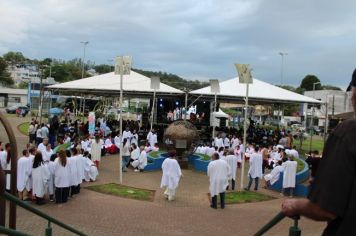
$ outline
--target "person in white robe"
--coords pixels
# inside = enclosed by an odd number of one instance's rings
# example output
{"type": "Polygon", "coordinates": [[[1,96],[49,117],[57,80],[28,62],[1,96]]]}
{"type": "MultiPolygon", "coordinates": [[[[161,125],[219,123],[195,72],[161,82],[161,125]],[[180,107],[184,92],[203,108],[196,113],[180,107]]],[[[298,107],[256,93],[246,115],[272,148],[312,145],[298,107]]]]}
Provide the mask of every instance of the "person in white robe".
{"type": "Polygon", "coordinates": [[[80,149],[74,148],[70,151],[72,151],[72,156],[68,159],[70,159],[70,162],[74,162],[75,164],[74,170],[75,168],[76,170],[76,171],[73,175],[74,185],[72,189],[73,194],[79,194],[80,192],[80,183],[81,185],[83,178],[84,180],[84,164],[82,159],[82,155],[80,153],[80,149]]]}
{"type": "Polygon", "coordinates": [[[96,165],[99,170],[99,164],[101,160],[101,151],[103,147],[103,142],[98,135],[97,137],[96,135],[95,140],[92,140],[91,148],[91,152],[90,152],[92,160],[96,165]]]}
{"type": "Polygon", "coordinates": [[[137,147],[136,144],[132,143],[131,146],[130,160],[129,161],[126,166],[127,169],[131,163],[132,165],[132,162],[138,159],[140,155],[140,152],[141,154],[140,148],[137,147]]]}
{"type": "Polygon", "coordinates": [[[148,133],[147,138],[147,140],[151,147],[152,147],[158,142],[157,139],[157,135],[155,130],[153,129],[148,133]]]}
{"type": "Polygon", "coordinates": [[[242,152],[240,148],[240,145],[237,145],[234,150],[234,153],[237,158],[237,165],[239,169],[241,167],[242,159],[242,152]]]}
{"type": "Polygon", "coordinates": [[[211,145],[207,148],[206,155],[208,155],[210,158],[215,151],[215,148],[211,145]]]}
{"type": "MultiPolygon", "coordinates": [[[[10,171],[11,169],[11,147],[10,143],[6,143],[5,146],[5,150],[3,150],[1,154],[0,159],[1,166],[3,170],[7,170],[10,171]]],[[[6,177],[6,190],[10,190],[10,184],[11,178],[10,174],[7,174],[6,177]]]]}
{"type": "MultiPolygon", "coordinates": [[[[229,181],[231,181],[231,188],[234,192],[235,188],[236,179],[237,165],[238,159],[235,154],[233,149],[230,149],[228,155],[223,157],[222,160],[226,161],[229,166],[230,173],[229,174],[229,181]]],[[[226,190],[229,190],[229,185],[228,185],[226,190]]]]}
{"type": "Polygon", "coordinates": [[[129,143],[130,144],[131,144],[132,134],[129,128],[130,127],[125,127],[127,128],[123,131],[122,138],[124,139],[126,138],[129,143]]]}
{"type": "Polygon", "coordinates": [[[214,146],[219,148],[224,147],[223,139],[219,136],[215,138],[214,141],[214,146]]]}
{"type": "Polygon", "coordinates": [[[55,186],[54,182],[54,178],[55,162],[54,162],[57,157],[57,154],[53,154],[50,159],[50,161],[46,163],[47,167],[48,168],[50,173],[50,177],[48,183],[48,189],[49,197],[50,201],[54,201],[55,186]]]}
{"type": "Polygon", "coordinates": [[[85,181],[88,182],[92,182],[96,181],[96,179],[98,175],[99,174],[96,166],[92,161],[89,156],[89,153],[87,152],[85,152],[83,156],[84,159],[85,157],[85,173],[84,171],[85,181]]]}
{"type": "Polygon", "coordinates": [[[48,186],[48,182],[50,177],[50,173],[48,168],[44,163],[43,161],[41,152],[37,152],[34,158],[34,161],[32,171],[32,176],[33,184],[32,193],[36,199],[36,204],[40,205],[44,204],[44,195],[46,194],[48,186]]]}
{"type": "Polygon", "coordinates": [[[253,180],[255,181],[255,185],[254,190],[257,191],[258,189],[259,179],[262,178],[263,174],[262,173],[262,168],[263,160],[262,155],[259,151],[259,147],[257,146],[256,146],[253,153],[250,156],[250,157],[249,161],[250,165],[248,173],[249,177],[249,181],[248,186],[244,189],[247,191],[249,191],[251,187],[253,180]]]}
{"type": "Polygon", "coordinates": [[[32,170],[31,165],[30,167],[29,153],[27,149],[26,149],[22,151],[23,156],[18,159],[17,164],[17,187],[18,195],[20,200],[27,200],[28,198],[28,191],[31,189],[27,189],[28,185],[29,177],[31,176],[32,170]]]}
{"type": "Polygon", "coordinates": [[[122,137],[119,133],[115,136],[114,141],[114,143],[117,148],[120,149],[122,137]]]}
{"type": "Polygon", "coordinates": [[[131,140],[131,144],[136,144],[134,145],[138,146],[138,135],[136,131],[137,130],[133,130],[133,132],[131,140]]]}
{"type": "Polygon", "coordinates": [[[240,141],[236,136],[237,135],[234,135],[231,141],[231,148],[234,149],[237,147],[235,146],[239,146],[241,142],[240,141]]]}
{"type": "Polygon", "coordinates": [[[50,159],[53,153],[53,151],[51,147],[51,143],[50,145],[49,142],[45,148],[45,150],[41,150],[43,160],[45,163],[50,161],[50,159]]]}
{"type": "Polygon", "coordinates": [[[137,172],[141,172],[145,170],[144,169],[147,165],[147,154],[144,149],[144,146],[141,146],[140,149],[140,154],[137,159],[132,162],[132,166],[136,169],[133,171],[137,172]]]}
{"type": "Polygon", "coordinates": [[[71,172],[66,153],[64,150],[60,150],[58,154],[58,158],[55,159],[54,164],[54,169],[55,191],[55,195],[56,203],[63,203],[67,202],[68,197],[69,193],[70,181],[70,176],[71,172]]]}
{"type": "Polygon", "coordinates": [[[230,143],[230,139],[227,137],[226,136],[223,140],[224,145],[225,149],[229,149],[231,144],[230,143]]]}
{"type": "Polygon", "coordinates": [[[76,153],[76,149],[74,148],[73,147],[72,152],[73,153],[67,152],[67,159],[70,171],[69,181],[70,187],[70,192],[69,196],[72,197],[79,192],[77,190],[78,186],[78,180],[77,175],[78,177],[77,161],[77,157],[72,154],[75,153],[76,153]]]}
{"type": "Polygon", "coordinates": [[[278,161],[276,164],[276,165],[272,170],[271,172],[265,175],[264,174],[265,185],[264,187],[266,188],[272,185],[278,181],[280,177],[280,174],[284,171],[284,167],[282,165],[282,161],[278,161]]]}
{"type": "Polygon", "coordinates": [[[294,161],[294,157],[292,155],[288,155],[288,160],[282,164],[283,168],[284,168],[283,177],[283,188],[282,193],[286,195],[288,195],[288,189],[289,191],[289,196],[291,197],[293,196],[293,192],[296,184],[296,179],[297,165],[298,165],[296,161],[294,161]]]}
{"type": "Polygon", "coordinates": [[[169,158],[167,158],[163,161],[162,166],[162,175],[160,188],[166,188],[164,192],[164,196],[170,201],[175,200],[176,190],[179,184],[180,179],[182,175],[181,169],[178,162],[175,158],[176,158],[176,152],[176,150],[169,151],[169,158]]]}
{"type": "Polygon", "coordinates": [[[210,206],[215,209],[217,209],[217,195],[220,195],[220,205],[223,210],[225,207],[225,193],[226,189],[229,184],[230,172],[231,174],[230,168],[226,161],[219,159],[219,154],[215,152],[212,156],[212,160],[209,164],[207,170],[207,174],[209,178],[209,188],[211,200],[211,204],[210,206]]]}
{"type": "Polygon", "coordinates": [[[48,144],[48,138],[44,138],[42,142],[42,143],[39,144],[37,149],[41,152],[45,151],[48,144]]]}

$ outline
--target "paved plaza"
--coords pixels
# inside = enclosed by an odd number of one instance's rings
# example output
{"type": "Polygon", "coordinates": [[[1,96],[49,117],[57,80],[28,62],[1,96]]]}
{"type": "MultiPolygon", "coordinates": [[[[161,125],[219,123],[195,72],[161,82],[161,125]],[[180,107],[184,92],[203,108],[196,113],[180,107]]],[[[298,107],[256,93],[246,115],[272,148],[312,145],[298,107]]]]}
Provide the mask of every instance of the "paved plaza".
{"type": "MultiPolygon", "coordinates": [[[[264,202],[229,205],[223,210],[214,210],[209,207],[208,190],[208,178],[204,173],[200,173],[190,170],[183,170],[184,177],[181,181],[177,193],[177,199],[173,202],[167,202],[163,196],[163,192],[159,187],[161,175],[161,171],[137,173],[130,170],[123,174],[123,184],[146,189],[156,190],[154,201],[150,202],[127,199],[95,192],[82,188],[81,193],[65,204],[50,203],[35,207],[60,220],[90,235],[199,235],[252,235],[269,220],[280,211],[280,206],[283,200],[279,194],[272,191],[261,189],[260,192],[276,197],[276,199],[264,202]]],[[[100,166],[98,180],[93,183],[83,183],[82,187],[99,184],[118,182],[119,178],[119,162],[118,155],[103,156],[100,166]]],[[[43,235],[47,222],[31,213],[17,208],[17,223],[18,229],[34,235],[43,235]]],[[[319,235],[326,224],[315,222],[302,218],[300,225],[303,235],[319,235]]],[[[19,154],[25,145],[28,138],[20,133],[17,129],[17,125],[29,120],[31,118],[15,118],[11,117],[10,120],[16,135],[19,154]]],[[[286,219],[265,235],[288,235],[288,229],[292,224],[292,220],[286,219]]],[[[54,235],[70,235],[69,233],[53,225],[54,235]]],[[[0,130],[0,140],[6,142],[7,136],[1,125],[0,130]]]]}

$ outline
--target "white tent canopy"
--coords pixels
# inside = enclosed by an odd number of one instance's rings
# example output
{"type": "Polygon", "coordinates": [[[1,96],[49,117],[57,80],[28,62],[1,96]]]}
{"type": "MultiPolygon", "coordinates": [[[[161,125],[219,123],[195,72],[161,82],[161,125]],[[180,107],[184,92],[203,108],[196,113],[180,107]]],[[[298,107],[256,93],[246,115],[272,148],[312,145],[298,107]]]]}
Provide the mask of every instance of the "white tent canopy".
{"type": "MultiPolygon", "coordinates": [[[[252,102],[255,101],[260,101],[282,103],[321,103],[320,101],[303,95],[298,94],[276,86],[270,84],[254,78],[253,83],[249,85],[249,98],[252,102]]],[[[246,95],[246,84],[240,84],[238,78],[239,77],[220,82],[220,93],[217,94],[220,100],[231,100],[244,99],[246,95]]],[[[215,94],[211,92],[210,86],[204,88],[192,91],[189,93],[192,94],[212,97],[215,94]]]]}
{"type": "MultiPolygon", "coordinates": [[[[95,76],[72,81],[53,85],[47,87],[48,89],[55,90],[68,91],[80,93],[91,93],[107,95],[109,96],[116,93],[117,95],[120,91],[120,75],[116,75],[112,72],[95,76]]],[[[152,94],[154,90],[151,87],[151,78],[145,76],[133,71],[131,71],[130,75],[123,75],[123,90],[125,93],[125,97],[127,94],[140,95],[147,95],[152,94]]],[[[163,83],[160,83],[160,87],[157,91],[157,93],[164,94],[183,94],[184,92],[167,85],[163,83]]]]}

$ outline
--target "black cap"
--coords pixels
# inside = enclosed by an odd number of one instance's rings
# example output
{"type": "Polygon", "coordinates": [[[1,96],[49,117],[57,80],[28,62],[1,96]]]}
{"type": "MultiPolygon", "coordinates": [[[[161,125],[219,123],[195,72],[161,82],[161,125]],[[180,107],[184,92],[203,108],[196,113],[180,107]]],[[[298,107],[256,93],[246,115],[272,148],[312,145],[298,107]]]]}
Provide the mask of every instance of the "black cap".
{"type": "Polygon", "coordinates": [[[349,86],[348,85],[347,91],[350,91],[352,87],[356,87],[356,69],[355,69],[352,75],[352,79],[349,86]]]}

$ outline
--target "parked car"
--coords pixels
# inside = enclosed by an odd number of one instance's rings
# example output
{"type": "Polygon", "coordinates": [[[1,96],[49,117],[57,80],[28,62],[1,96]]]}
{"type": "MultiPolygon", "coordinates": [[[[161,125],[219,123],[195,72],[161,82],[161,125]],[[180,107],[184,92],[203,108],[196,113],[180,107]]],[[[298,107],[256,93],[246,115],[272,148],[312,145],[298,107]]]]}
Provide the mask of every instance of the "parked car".
{"type": "Polygon", "coordinates": [[[23,116],[27,115],[28,111],[29,113],[29,108],[26,106],[21,106],[16,105],[12,106],[8,108],[5,109],[8,114],[16,114],[16,112],[19,108],[20,110],[20,114],[24,115],[23,116]]]}

